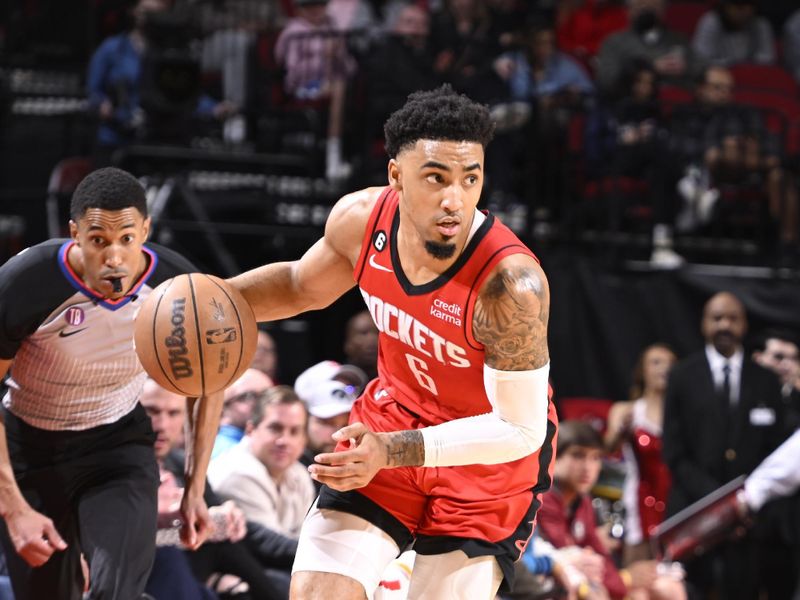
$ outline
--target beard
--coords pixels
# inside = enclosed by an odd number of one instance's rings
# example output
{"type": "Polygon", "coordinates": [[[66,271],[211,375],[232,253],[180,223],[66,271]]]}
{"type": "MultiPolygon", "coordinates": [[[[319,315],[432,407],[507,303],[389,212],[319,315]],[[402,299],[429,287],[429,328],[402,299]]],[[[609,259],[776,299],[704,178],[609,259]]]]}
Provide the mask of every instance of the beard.
{"type": "Polygon", "coordinates": [[[451,258],[455,254],[456,248],[456,244],[430,241],[425,241],[424,245],[427,252],[435,259],[444,260],[451,258]]]}

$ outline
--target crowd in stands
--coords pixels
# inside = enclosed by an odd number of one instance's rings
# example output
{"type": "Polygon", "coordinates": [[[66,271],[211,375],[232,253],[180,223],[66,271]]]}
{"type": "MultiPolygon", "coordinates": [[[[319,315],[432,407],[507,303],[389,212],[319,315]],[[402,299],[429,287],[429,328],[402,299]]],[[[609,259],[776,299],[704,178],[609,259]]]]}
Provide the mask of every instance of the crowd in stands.
{"type": "Polygon", "coordinates": [[[330,181],[378,181],[382,170],[382,123],[414,91],[447,83],[491,107],[498,133],[487,159],[487,205],[501,215],[520,211],[527,216],[517,228],[528,231],[537,220],[582,227],[595,223],[616,231],[644,226],[651,233],[653,265],[673,268],[684,262],[672,244],[676,235],[728,230],[742,223],[780,264],[792,265],[797,257],[797,153],[800,149],[800,11],[761,16],[757,0],[720,0],[716,2],[668,2],[664,0],[564,0],[559,2],[503,0],[276,0],[255,3],[251,11],[246,2],[138,0],[127,31],[104,40],[91,59],[87,78],[90,102],[100,118],[96,157],[107,161],[115,149],[147,134],[173,140],[188,119],[218,128],[229,143],[288,151],[294,144],[309,155],[318,154],[322,172],[330,181]],[[165,108],[159,95],[140,88],[154,67],[150,49],[161,43],[153,14],[200,15],[202,87],[176,120],[175,106],[165,108]],[[260,131],[265,110],[285,120],[287,127],[260,131]],[[306,123],[308,136],[297,135],[297,122],[306,123]]]}

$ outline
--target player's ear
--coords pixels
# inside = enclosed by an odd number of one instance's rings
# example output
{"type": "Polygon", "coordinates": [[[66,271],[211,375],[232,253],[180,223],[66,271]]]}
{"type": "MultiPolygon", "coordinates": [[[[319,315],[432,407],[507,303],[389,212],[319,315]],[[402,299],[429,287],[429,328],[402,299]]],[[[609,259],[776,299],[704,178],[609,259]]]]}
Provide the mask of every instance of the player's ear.
{"type": "Polygon", "coordinates": [[[142,229],[143,238],[143,242],[145,242],[149,239],[149,235],[151,224],[151,217],[149,216],[144,219],[142,229]]]}
{"type": "Polygon", "coordinates": [[[249,435],[253,432],[254,428],[252,421],[248,420],[245,427],[245,435],[249,435]]]}
{"type": "Polygon", "coordinates": [[[69,227],[70,237],[79,245],[81,244],[78,240],[78,224],[73,220],[69,220],[69,227]]]}
{"type": "Polygon", "coordinates": [[[395,159],[391,159],[388,164],[388,179],[389,183],[394,190],[398,192],[402,190],[402,175],[399,163],[395,159]]]}

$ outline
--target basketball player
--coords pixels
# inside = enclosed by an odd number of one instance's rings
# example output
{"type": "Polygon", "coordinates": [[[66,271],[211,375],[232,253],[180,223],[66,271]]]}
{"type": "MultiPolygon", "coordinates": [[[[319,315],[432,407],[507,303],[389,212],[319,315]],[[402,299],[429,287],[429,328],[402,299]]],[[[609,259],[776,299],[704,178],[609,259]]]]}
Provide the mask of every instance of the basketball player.
{"type": "Polygon", "coordinates": [[[476,210],[484,179],[484,150],[494,131],[487,109],[446,87],[414,94],[385,124],[389,187],[365,189],[345,196],[332,208],[323,237],[299,260],[258,267],[231,280],[251,303],[259,321],[286,318],[306,310],[324,308],[356,283],[380,332],[378,374],[353,406],[349,425],[336,433],[337,451],[318,454],[308,471],[326,486],[304,522],[293,570],[292,599],[371,599],[386,566],[413,542],[417,554],[408,597],[492,599],[502,582],[511,584],[512,567],[531,535],[541,494],[548,490],[557,424],[554,409],[549,400],[547,328],[550,301],[547,280],[534,255],[496,218],[476,210]]]}
{"type": "MultiPolygon", "coordinates": [[[[165,248],[144,246],[150,226],[143,188],[133,176],[119,169],[107,168],[90,173],[78,186],[71,200],[70,240],[49,240],[19,253],[0,268],[0,374],[9,373],[4,422],[0,427],[0,513],[5,521],[0,530],[16,600],[80,599],[84,585],[80,562],[82,553],[89,565],[90,598],[135,599],[142,593],[154,558],[156,528],[158,473],[153,450],[154,435],[149,418],[138,401],[146,376],[133,348],[133,319],[138,306],[156,285],[172,276],[195,270],[187,260],[165,248]]],[[[203,497],[205,473],[218,424],[222,394],[186,401],[192,417],[187,440],[187,483],[182,502],[183,542],[194,549],[205,539],[210,523],[203,497]]]]}

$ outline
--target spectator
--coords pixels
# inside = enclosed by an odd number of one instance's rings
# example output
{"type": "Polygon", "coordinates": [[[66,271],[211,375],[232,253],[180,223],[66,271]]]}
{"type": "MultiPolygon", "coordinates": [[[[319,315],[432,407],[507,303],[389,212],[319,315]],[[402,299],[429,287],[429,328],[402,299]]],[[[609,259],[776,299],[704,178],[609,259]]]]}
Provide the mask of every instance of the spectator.
{"type": "Polygon", "coordinates": [[[696,55],[708,63],[728,66],[741,63],[771,64],[775,62],[775,44],[771,27],[767,20],[757,15],[756,8],[756,0],[721,0],[716,7],[709,10],[699,21],[691,44],[696,55]]]}
{"type": "Polygon", "coordinates": [[[343,383],[350,388],[347,392],[359,395],[369,381],[363,370],[351,364],[341,364],[335,361],[327,360],[316,364],[303,371],[297,378],[293,387],[302,400],[310,398],[315,388],[321,383],[335,380],[343,383]]]}
{"type": "Polygon", "coordinates": [[[556,21],[558,45],[561,50],[577,57],[585,63],[589,63],[597,54],[603,41],[610,35],[618,31],[626,29],[628,25],[628,14],[622,3],[617,0],[586,0],[575,2],[558,2],[556,21]]]}
{"type": "MultiPolygon", "coordinates": [[[[97,113],[100,122],[98,126],[96,156],[98,163],[108,163],[112,151],[133,141],[145,131],[145,115],[141,106],[141,84],[144,57],[148,44],[148,37],[145,32],[147,24],[155,14],[166,12],[168,5],[167,0],[138,0],[133,9],[133,25],[130,31],[107,38],[93,54],[88,67],[87,84],[90,108],[97,113]]],[[[225,118],[234,111],[234,107],[226,102],[216,102],[202,94],[198,99],[195,115],[202,117],[225,118]]]]}
{"type": "Polygon", "coordinates": [[[628,16],[629,20],[629,28],[611,35],[602,43],[599,51],[596,75],[597,84],[601,91],[608,92],[617,89],[620,77],[630,63],[636,60],[645,60],[653,64],[656,71],[664,81],[671,84],[686,85],[691,79],[692,75],[701,69],[702,65],[693,55],[686,39],[680,34],[667,29],[663,21],[666,0],[629,0],[628,16]]]}
{"type": "MultiPolygon", "coordinates": [[[[335,380],[319,382],[311,391],[310,395],[303,398],[307,405],[309,414],[308,429],[308,441],[304,452],[300,460],[306,467],[314,462],[314,456],[320,453],[334,451],[336,444],[332,437],[334,433],[348,424],[351,407],[356,397],[351,386],[335,380]]],[[[322,487],[316,480],[314,484],[317,491],[322,487]]]]}
{"type": "Polygon", "coordinates": [[[678,155],[673,162],[686,166],[686,174],[678,184],[678,189],[685,201],[684,208],[676,219],[677,228],[687,230],[706,223],[713,217],[720,187],[753,184],[766,191],[771,216],[778,225],[782,254],[790,255],[794,250],[798,237],[798,196],[796,187],[789,183],[790,176],[783,167],[780,142],[777,136],[767,130],[763,115],[758,109],[733,103],[734,80],[731,72],[723,66],[713,66],[705,69],[696,92],[696,103],[676,110],[672,120],[671,146],[678,155]]]}
{"type": "Polygon", "coordinates": [[[327,0],[293,0],[297,15],[289,20],[276,41],[275,56],[284,69],[284,87],[289,95],[299,100],[325,100],[329,101],[326,147],[326,176],[330,179],[346,179],[351,171],[351,166],[344,161],[342,147],[344,109],[347,79],[354,73],[356,65],[352,57],[348,54],[345,37],[336,32],[334,25],[326,11],[327,0]]]}
{"type": "MultiPolygon", "coordinates": [[[[347,321],[343,349],[347,363],[361,370],[366,377],[361,384],[361,373],[356,373],[357,381],[362,390],[368,381],[377,377],[378,337],[378,330],[368,310],[362,310],[355,314],[347,321]]],[[[345,379],[345,383],[355,383],[345,379]]]]}
{"type": "Polygon", "coordinates": [[[594,90],[594,86],[582,66],[566,54],[557,49],[555,31],[549,23],[540,22],[529,27],[523,39],[522,49],[504,54],[495,61],[494,68],[509,87],[510,97],[513,101],[551,103],[557,95],[564,93],[579,94],[591,94],[594,90]]]}
{"type": "Polygon", "coordinates": [[[336,30],[347,32],[354,32],[364,30],[368,30],[374,27],[376,23],[376,19],[372,5],[368,0],[329,0],[327,6],[326,12],[336,30]]]}
{"type": "Polygon", "coordinates": [[[786,67],[798,83],[800,83],[800,9],[797,9],[785,23],[783,31],[783,53],[786,67]]]}
{"type": "MultiPolygon", "coordinates": [[[[673,228],[675,208],[674,196],[668,184],[668,170],[661,159],[666,149],[664,124],[658,96],[659,78],[657,71],[647,60],[633,59],[621,73],[618,88],[591,114],[587,123],[587,137],[586,150],[587,158],[596,175],[602,177],[642,179],[647,183],[653,209],[652,246],[651,263],[658,268],[674,268],[683,264],[683,258],[673,250],[673,228]]],[[[621,218],[614,212],[621,210],[612,206],[611,221],[621,218]]]]}
{"type": "Polygon", "coordinates": [[[779,378],[782,386],[781,390],[785,412],[784,424],[787,435],[793,433],[795,429],[800,428],[800,352],[795,336],[787,331],[772,329],[761,333],[757,338],[752,354],[753,360],[761,366],[775,373],[779,378]]]}
{"type": "Polygon", "coordinates": [[[493,61],[502,51],[499,32],[495,28],[484,0],[444,0],[445,9],[434,14],[431,39],[434,45],[435,69],[439,73],[459,91],[480,102],[493,103],[499,98],[503,98],[503,86],[492,70],[493,61]]]}
{"type": "Polygon", "coordinates": [[[244,435],[247,424],[251,418],[255,404],[260,395],[275,384],[264,372],[251,368],[245,371],[236,381],[224,391],[224,401],[219,429],[212,452],[212,459],[216,458],[240,442],[244,435]]]}
{"type": "Polygon", "coordinates": [[[289,386],[276,386],[266,391],[258,401],[247,427],[245,438],[236,446],[212,462],[209,468],[209,480],[215,493],[224,498],[234,500],[242,509],[248,519],[290,537],[297,538],[304,517],[314,498],[314,487],[306,468],[298,462],[307,441],[307,410],[301,400],[289,386]]]}
{"type": "Polygon", "coordinates": [[[410,2],[403,2],[392,7],[387,13],[385,28],[387,33],[376,40],[376,44],[365,60],[369,101],[367,111],[369,140],[383,138],[383,124],[390,114],[401,107],[411,92],[434,89],[442,84],[442,77],[434,69],[434,59],[430,42],[430,17],[427,11],[410,2]]]}
{"type": "MultiPolygon", "coordinates": [[[[701,329],[706,344],[704,350],[681,361],[672,369],[667,387],[663,432],[663,455],[673,477],[667,509],[669,514],[674,514],[738,476],[752,471],[781,441],[782,421],[780,389],[776,376],[744,356],[742,341],[747,329],[747,319],[742,302],[729,292],[721,292],[712,296],[704,305],[701,329]]],[[[759,578],[758,547],[752,539],[746,538],[740,541],[728,543],[700,558],[687,563],[687,579],[703,594],[716,590],[719,597],[747,600],[756,597],[759,578]]]]}
{"type": "Polygon", "coordinates": [[[625,509],[625,546],[623,560],[625,564],[635,560],[653,558],[649,542],[652,529],[663,520],[670,483],[670,474],[662,458],[662,433],[664,397],[668,374],[677,357],[663,344],[652,344],[641,353],[634,370],[630,402],[616,402],[611,409],[604,441],[609,452],[615,452],[622,446],[626,469],[626,477],[623,492],[623,502],[625,509]]]}
{"type": "Polygon", "coordinates": [[[276,345],[273,336],[260,324],[258,332],[256,352],[250,367],[259,370],[266,374],[273,382],[277,382],[278,364],[278,354],[276,345]]]}
{"type": "MultiPolygon", "coordinates": [[[[206,488],[206,498],[214,528],[209,542],[195,552],[187,552],[175,546],[160,544],[157,550],[154,566],[145,590],[154,597],[181,600],[210,600],[217,597],[203,584],[213,572],[229,573],[245,581],[256,598],[267,600],[280,600],[277,587],[265,573],[263,567],[249,549],[242,543],[247,530],[242,511],[231,501],[223,503],[206,488]]],[[[183,491],[183,455],[174,448],[180,439],[186,415],[185,398],[167,391],[151,380],[146,380],[141,402],[151,420],[156,437],[155,452],[161,474],[159,490],[159,524],[169,528],[178,515],[176,508],[183,491]]]]}
{"type": "Polygon", "coordinates": [[[603,453],[603,443],[601,437],[588,423],[581,421],[565,421],[560,424],[553,486],[548,494],[544,495],[539,522],[540,534],[556,548],[575,547],[588,548],[596,555],[603,557],[604,568],[584,572],[589,582],[589,598],[606,598],[622,599],[630,594],[638,598],[657,598],[667,600],[679,600],[687,597],[681,581],[672,577],[658,575],[655,561],[635,561],[621,571],[617,569],[608,551],[598,536],[595,516],[589,492],[597,481],[601,468],[603,453]]]}

